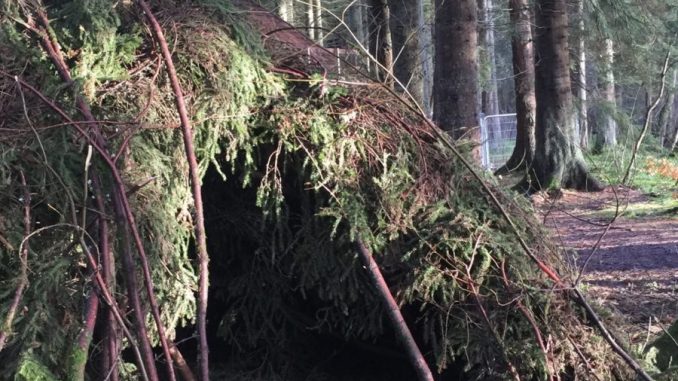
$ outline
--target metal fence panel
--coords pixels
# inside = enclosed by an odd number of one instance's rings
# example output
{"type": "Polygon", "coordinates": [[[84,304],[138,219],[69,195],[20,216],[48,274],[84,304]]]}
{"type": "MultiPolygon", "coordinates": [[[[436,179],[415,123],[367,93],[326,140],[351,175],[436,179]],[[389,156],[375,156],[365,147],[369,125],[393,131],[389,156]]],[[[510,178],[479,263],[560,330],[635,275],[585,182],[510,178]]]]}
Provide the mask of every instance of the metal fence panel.
{"type": "Polygon", "coordinates": [[[483,167],[489,170],[495,170],[502,166],[510,157],[515,146],[515,142],[517,131],[517,125],[516,114],[499,114],[495,115],[482,116],[480,119],[481,137],[481,155],[483,167]]]}

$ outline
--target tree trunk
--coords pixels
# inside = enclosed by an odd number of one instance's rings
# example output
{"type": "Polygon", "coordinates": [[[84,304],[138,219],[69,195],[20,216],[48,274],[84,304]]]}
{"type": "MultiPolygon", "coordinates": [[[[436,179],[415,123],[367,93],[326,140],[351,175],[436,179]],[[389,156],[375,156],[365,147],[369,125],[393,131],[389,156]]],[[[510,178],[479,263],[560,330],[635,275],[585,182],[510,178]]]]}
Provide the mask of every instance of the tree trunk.
{"type": "Polygon", "coordinates": [[[473,150],[474,158],[479,159],[480,130],[478,124],[478,117],[479,107],[477,99],[478,93],[477,18],[477,8],[475,0],[436,0],[434,91],[434,111],[433,118],[439,127],[451,134],[454,139],[466,138],[471,140],[476,146],[473,150]]]}
{"type": "Polygon", "coordinates": [[[419,40],[417,2],[410,0],[389,0],[389,4],[391,19],[391,30],[394,54],[393,71],[395,76],[406,88],[410,94],[419,105],[423,104],[422,58],[419,53],[421,50],[419,40]]]}
{"type": "Polygon", "coordinates": [[[489,76],[487,89],[483,91],[483,112],[487,115],[494,115],[499,113],[498,92],[496,69],[495,41],[493,13],[493,0],[481,0],[483,20],[483,29],[481,45],[484,47],[484,57],[483,61],[489,66],[489,76]]]}
{"type": "Polygon", "coordinates": [[[393,87],[393,79],[392,75],[393,65],[393,50],[392,37],[390,27],[390,11],[387,0],[369,0],[370,10],[370,38],[371,54],[378,60],[382,68],[377,67],[377,78],[388,85],[389,87],[393,87]]]}
{"type": "Polygon", "coordinates": [[[319,45],[323,46],[324,35],[322,15],[322,4],[321,0],[313,0],[315,3],[314,11],[315,9],[316,38],[319,45]]]}
{"type": "Polygon", "coordinates": [[[605,38],[605,50],[603,58],[603,80],[602,93],[607,109],[604,116],[599,137],[603,146],[615,146],[617,143],[617,124],[614,118],[614,114],[616,109],[615,82],[613,67],[614,61],[614,42],[609,38],[605,38]]]}
{"type": "Polygon", "coordinates": [[[670,121],[674,118],[672,117],[675,112],[674,108],[675,94],[677,82],[677,78],[678,70],[673,68],[672,80],[672,84],[668,94],[669,94],[665,104],[660,113],[659,118],[659,129],[658,134],[660,141],[660,146],[663,148],[668,140],[668,128],[670,121]]]}
{"type": "Polygon", "coordinates": [[[294,0],[280,0],[278,11],[281,18],[285,21],[289,23],[294,23],[294,0]]]}
{"type": "Polygon", "coordinates": [[[497,174],[501,174],[516,170],[526,169],[531,165],[535,150],[535,125],[536,113],[534,57],[531,27],[530,9],[528,0],[509,0],[511,22],[513,27],[512,40],[513,63],[517,128],[516,143],[513,153],[505,165],[497,170],[497,174]]]}
{"type": "Polygon", "coordinates": [[[535,159],[532,164],[531,188],[535,189],[556,188],[574,188],[582,190],[599,190],[602,186],[590,176],[578,144],[575,140],[575,133],[572,115],[572,98],[569,65],[567,0],[538,0],[536,8],[536,58],[535,83],[537,107],[536,142],[535,159]]]}
{"type": "Polygon", "coordinates": [[[308,34],[310,39],[315,41],[316,39],[315,17],[314,4],[314,0],[310,0],[308,3],[307,8],[307,20],[308,34]]]}
{"type": "Polygon", "coordinates": [[[589,145],[589,134],[587,100],[586,55],[584,9],[584,0],[578,0],[578,9],[577,13],[579,18],[578,28],[579,26],[578,51],[578,74],[579,86],[578,90],[579,106],[579,129],[580,147],[583,149],[587,149],[589,145]]]}
{"type": "Polygon", "coordinates": [[[433,59],[432,52],[433,44],[431,32],[430,23],[426,21],[425,15],[424,0],[417,0],[417,27],[419,35],[419,45],[422,64],[422,107],[427,117],[432,117],[432,112],[433,72],[433,59]]]}

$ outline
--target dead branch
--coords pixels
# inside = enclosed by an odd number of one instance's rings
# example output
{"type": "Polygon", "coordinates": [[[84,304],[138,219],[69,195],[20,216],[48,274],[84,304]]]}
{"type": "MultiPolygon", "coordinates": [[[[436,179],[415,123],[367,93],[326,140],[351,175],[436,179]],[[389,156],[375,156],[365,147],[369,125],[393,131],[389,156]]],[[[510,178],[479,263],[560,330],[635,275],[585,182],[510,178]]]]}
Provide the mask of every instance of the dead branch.
{"type": "MultiPolygon", "coordinates": [[[[115,164],[106,151],[106,142],[96,124],[93,124],[91,130],[93,138],[81,128],[75,127],[97,150],[108,166],[111,171],[116,189],[113,193],[114,203],[117,212],[125,216],[125,223],[131,232],[135,242],[141,262],[143,275],[152,315],[154,319],[167,365],[167,372],[170,381],[176,380],[164,327],[161,320],[159,309],[153,288],[152,278],[143,242],[139,233],[134,216],[124,191],[124,184],[115,164]]],[[[39,8],[36,12],[39,21],[44,29],[42,30],[33,27],[40,38],[42,46],[57,69],[63,81],[70,85],[73,81],[70,72],[63,58],[58,44],[49,33],[49,21],[44,10],[39,8]]],[[[83,97],[79,95],[75,98],[79,109],[87,121],[96,121],[89,106],[83,97]]],[[[153,381],[157,380],[157,372],[153,373],[155,366],[152,353],[146,353],[145,357],[151,372],[149,375],[153,381]]],[[[148,341],[148,337],[140,337],[141,342],[148,341]]],[[[134,269],[127,269],[126,273],[132,271],[134,269]]]]}
{"type": "Polygon", "coordinates": [[[356,241],[358,251],[361,259],[368,272],[370,278],[382,300],[386,305],[388,315],[399,339],[406,350],[410,361],[414,367],[420,381],[433,381],[433,376],[429,367],[414,339],[412,334],[406,323],[398,306],[390,291],[386,282],[378,266],[371,253],[362,240],[359,237],[356,241]]]}
{"type": "Polygon", "coordinates": [[[199,283],[197,321],[200,353],[200,373],[202,381],[209,381],[209,350],[206,329],[206,319],[208,299],[209,267],[209,258],[207,250],[200,177],[197,160],[193,144],[192,128],[182,91],[167,42],[161,27],[152,12],[148,4],[143,0],[138,1],[150,24],[154,37],[160,46],[175,97],[176,104],[181,123],[184,146],[188,164],[195,210],[195,216],[194,229],[199,261],[199,283]]]}

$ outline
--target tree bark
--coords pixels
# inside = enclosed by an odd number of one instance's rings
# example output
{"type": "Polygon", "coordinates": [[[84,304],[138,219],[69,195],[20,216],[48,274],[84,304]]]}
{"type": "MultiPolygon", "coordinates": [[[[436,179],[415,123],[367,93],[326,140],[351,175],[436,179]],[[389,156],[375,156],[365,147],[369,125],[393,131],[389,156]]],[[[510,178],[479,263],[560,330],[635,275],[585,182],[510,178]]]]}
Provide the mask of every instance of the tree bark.
{"type": "Polygon", "coordinates": [[[424,0],[417,0],[417,27],[419,35],[419,45],[422,64],[422,107],[427,117],[431,117],[432,115],[433,72],[433,59],[432,52],[433,44],[430,24],[426,19],[425,15],[424,0]]]}
{"type": "Polygon", "coordinates": [[[324,35],[322,15],[322,0],[313,0],[315,4],[314,11],[315,9],[316,31],[316,38],[319,45],[323,46],[324,35]]]}
{"type": "Polygon", "coordinates": [[[385,304],[389,319],[393,325],[395,331],[398,338],[404,346],[410,361],[415,369],[419,381],[434,381],[432,373],[428,365],[414,339],[412,334],[405,321],[399,308],[397,303],[393,297],[383,276],[377,264],[368,248],[362,240],[358,238],[357,245],[359,255],[378,294],[385,304]]]}
{"type": "Polygon", "coordinates": [[[382,67],[377,67],[377,78],[392,88],[393,86],[393,78],[392,74],[393,66],[393,51],[392,36],[390,28],[390,9],[387,0],[369,0],[370,10],[370,46],[371,54],[376,58],[382,67]]]}
{"type": "Polygon", "coordinates": [[[278,11],[281,18],[285,21],[289,23],[294,23],[294,0],[280,0],[278,11]]]}
{"type": "Polygon", "coordinates": [[[660,113],[659,118],[659,129],[658,134],[660,141],[660,146],[664,147],[669,140],[668,131],[668,127],[672,119],[675,112],[674,105],[675,107],[675,94],[677,82],[678,69],[673,69],[672,76],[672,84],[669,90],[669,94],[665,104],[660,113]]]}
{"type": "Polygon", "coordinates": [[[490,70],[487,89],[483,91],[483,112],[487,115],[494,115],[499,113],[498,91],[496,69],[495,41],[493,13],[493,0],[481,0],[483,20],[483,30],[481,43],[484,48],[484,58],[490,70]]]}
{"type": "Polygon", "coordinates": [[[604,43],[605,45],[605,50],[603,58],[603,76],[602,97],[605,102],[607,111],[605,113],[602,124],[602,131],[599,132],[600,143],[604,146],[615,146],[617,143],[617,124],[614,118],[614,114],[616,109],[615,82],[613,67],[614,63],[614,43],[610,38],[606,38],[604,43]]]}
{"type": "Polygon", "coordinates": [[[587,65],[585,36],[584,5],[584,0],[579,0],[577,5],[578,9],[577,14],[579,18],[578,29],[579,29],[578,46],[578,74],[579,86],[578,90],[579,106],[579,129],[580,147],[583,149],[587,149],[589,145],[589,134],[590,136],[588,121],[587,87],[586,70],[587,65]]]}
{"type": "Polygon", "coordinates": [[[572,117],[572,98],[569,66],[568,29],[568,17],[566,0],[538,0],[536,8],[536,58],[535,83],[537,107],[536,142],[535,159],[532,164],[531,182],[530,187],[536,190],[548,188],[575,188],[581,190],[601,190],[601,184],[590,175],[578,144],[575,139],[574,121],[572,117]]]}
{"type": "Polygon", "coordinates": [[[316,39],[315,13],[314,9],[315,1],[313,0],[309,0],[308,4],[307,5],[307,19],[308,35],[311,40],[315,41],[316,39]]]}
{"type": "Polygon", "coordinates": [[[528,0],[509,0],[511,22],[513,27],[512,41],[513,63],[517,128],[516,143],[513,153],[505,165],[497,170],[496,174],[503,174],[512,171],[526,169],[531,165],[535,150],[535,125],[536,113],[534,57],[531,27],[530,9],[528,0]]]}
{"type": "Polygon", "coordinates": [[[423,105],[423,82],[421,69],[422,65],[422,58],[419,53],[421,50],[421,45],[419,41],[420,34],[418,30],[418,17],[417,2],[410,0],[389,0],[389,4],[391,19],[391,30],[394,54],[393,71],[395,76],[405,87],[409,93],[419,105],[423,105]]]}
{"type": "Polygon", "coordinates": [[[478,87],[477,24],[477,8],[475,0],[436,0],[434,91],[434,110],[433,119],[440,128],[450,133],[454,139],[467,138],[476,146],[473,150],[473,156],[479,160],[480,130],[478,124],[479,105],[477,100],[479,92],[478,87]]]}

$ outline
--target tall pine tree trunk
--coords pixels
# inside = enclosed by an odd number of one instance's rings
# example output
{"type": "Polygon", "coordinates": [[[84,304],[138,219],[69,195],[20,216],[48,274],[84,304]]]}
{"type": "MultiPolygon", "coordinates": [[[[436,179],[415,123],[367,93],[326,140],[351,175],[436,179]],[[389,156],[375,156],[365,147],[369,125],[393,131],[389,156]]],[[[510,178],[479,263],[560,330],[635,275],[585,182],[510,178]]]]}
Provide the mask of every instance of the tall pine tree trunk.
{"type": "Polygon", "coordinates": [[[479,159],[480,130],[478,124],[479,105],[477,101],[478,93],[477,19],[477,11],[476,0],[436,0],[435,39],[434,96],[434,109],[433,118],[439,127],[450,133],[454,139],[464,138],[469,139],[477,146],[473,151],[474,156],[479,159]]]}
{"type": "Polygon", "coordinates": [[[535,83],[537,106],[536,143],[535,159],[532,164],[531,188],[535,189],[556,188],[574,188],[582,190],[601,190],[600,184],[590,176],[575,136],[569,65],[567,0],[538,0],[536,8],[536,58],[535,83]]]}
{"type": "Polygon", "coordinates": [[[496,69],[495,41],[493,13],[493,0],[481,0],[483,20],[483,30],[481,43],[484,49],[485,56],[483,61],[489,66],[489,76],[487,89],[483,91],[482,98],[482,111],[487,115],[494,115],[499,113],[498,91],[496,69]]]}
{"type": "Polygon", "coordinates": [[[589,145],[589,134],[590,136],[588,121],[587,87],[586,69],[587,65],[586,58],[585,28],[584,11],[584,0],[579,0],[577,5],[578,9],[577,14],[579,18],[578,28],[579,33],[578,40],[578,73],[579,87],[578,91],[579,105],[579,129],[580,145],[582,149],[587,149],[589,145]]]}
{"type": "Polygon", "coordinates": [[[516,144],[513,153],[505,165],[497,170],[497,174],[503,174],[511,171],[529,168],[533,160],[535,149],[535,126],[536,112],[534,58],[531,25],[530,8],[528,0],[509,0],[511,22],[513,27],[512,40],[513,63],[517,128],[516,144]]]}
{"type": "Polygon", "coordinates": [[[419,45],[422,64],[422,107],[425,113],[428,117],[432,117],[433,73],[433,58],[432,54],[433,44],[430,23],[426,22],[424,0],[417,0],[417,27],[419,35],[419,45]]]}
{"type": "Polygon", "coordinates": [[[614,66],[614,42],[609,38],[605,38],[605,51],[603,57],[603,66],[602,64],[603,74],[602,95],[605,102],[607,112],[603,118],[602,129],[599,133],[602,146],[615,146],[617,143],[617,125],[614,115],[616,111],[615,81],[613,68],[614,66]]]}
{"type": "Polygon", "coordinates": [[[307,5],[307,20],[308,34],[310,39],[315,41],[316,39],[316,28],[315,19],[314,0],[309,0],[308,4],[307,5]]]}
{"type": "Polygon", "coordinates": [[[321,46],[325,44],[323,43],[324,37],[323,23],[322,14],[322,0],[312,0],[315,4],[314,8],[315,12],[316,35],[316,39],[321,46]]]}
{"type": "Polygon", "coordinates": [[[422,58],[420,54],[419,32],[417,28],[417,2],[412,0],[389,0],[389,4],[391,19],[391,31],[393,44],[394,58],[394,66],[393,71],[396,78],[405,86],[407,90],[418,104],[422,105],[423,97],[422,58]]]}

